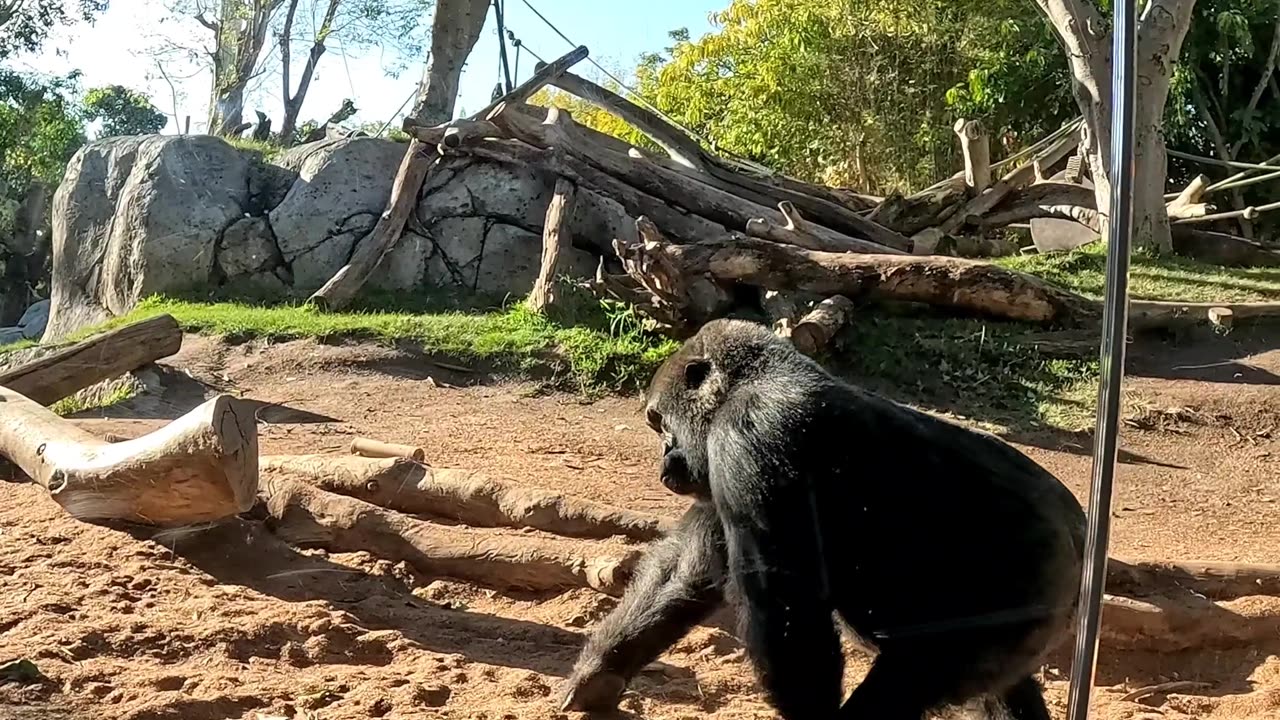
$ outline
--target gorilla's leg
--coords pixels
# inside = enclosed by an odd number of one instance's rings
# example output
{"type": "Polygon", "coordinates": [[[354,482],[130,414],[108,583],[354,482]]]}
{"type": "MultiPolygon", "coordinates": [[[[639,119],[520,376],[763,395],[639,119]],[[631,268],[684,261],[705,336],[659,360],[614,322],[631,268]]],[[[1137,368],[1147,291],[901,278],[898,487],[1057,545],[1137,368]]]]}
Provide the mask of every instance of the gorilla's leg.
{"type": "Polygon", "coordinates": [[[1021,680],[1005,693],[1003,699],[1006,709],[1013,720],[1052,720],[1044,698],[1042,689],[1034,677],[1029,676],[1021,680]]]}
{"type": "Polygon", "coordinates": [[[951,690],[945,668],[934,667],[913,657],[898,656],[882,653],[875,660],[870,671],[845,702],[839,713],[840,720],[923,720],[927,712],[947,702],[951,690]]]}
{"type": "Polygon", "coordinates": [[[707,503],[697,502],[689,509],[671,534],[653,544],[641,562],[619,605],[595,630],[578,658],[568,682],[562,705],[563,710],[599,710],[614,708],[628,681],[645,666],[680,639],[695,625],[710,615],[723,601],[722,587],[725,565],[723,533],[714,509],[707,503]]]}

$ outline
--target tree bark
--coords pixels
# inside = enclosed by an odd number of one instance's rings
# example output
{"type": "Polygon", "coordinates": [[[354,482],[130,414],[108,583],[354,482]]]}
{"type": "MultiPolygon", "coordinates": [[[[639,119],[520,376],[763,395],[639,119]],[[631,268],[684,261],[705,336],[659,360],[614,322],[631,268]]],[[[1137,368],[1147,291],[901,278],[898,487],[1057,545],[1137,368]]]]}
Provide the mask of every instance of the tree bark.
{"type": "Polygon", "coordinates": [[[827,347],[831,341],[853,316],[855,309],[854,302],[841,295],[836,295],[822,301],[795,325],[790,337],[794,346],[806,355],[813,356],[827,347]]]}
{"type": "Polygon", "coordinates": [[[423,125],[436,125],[446,123],[453,119],[462,68],[479,37],[487,15],[490,0],[437,0],[432,29],[430,57],[422,87],[411,115],[423,125]]]}
{"type": "Polygon", "coordinates": [[[0,384],[42,405],[50,405],[83,389],[131,371],[154,361],[177,353],[182,344],[182,333],[175,319],[167,314],[144,320],[86,339],[28,363],[0,372],[0,384]]]}
{"type": "Polygon", "coordinates": [[[249,510],[254,502],[258,478],[256,418],[229,395],[213,398],[161,429],[134,440],[111,444],[87,433],[12,390],[0,386],[0,455],[7,456],[72,516],[81,519],[116,519],[160,526],[179,526],[218,520],[249,510]]]}
{"type": "Polygon", "coordinates": [[[341,0],[329,0],[326,11],[309,52],[303,71],[299,79],[297,90],[291,94],[290,69],[291,62],[290,51],[290,34],[298,0],[290,0],[290,5],[280,40],[282,71],[282,85],[284,113],[278,136],[281,144],[285,147],[293,146],[297,120],[304,103],[318,63],[327,49],[325,42],[332,29],[341,0]]]}
{"type": "Polygon", "coordinates": [[[653,540],[674,526],[670,519],[593,502],[460,469],[436,468],[405,458],[368,458],[356,456],[263,456],[260,467],[265,476],[302,481],[326,490],[396,511],[444,518],[475,527],[531,528],[569,537],[600,538],[623,536],[639,541],[653,540]]]}
{"type": "Polygon", "coordinates": [[[542,313],[555,302],[554,282],[561,252],[569,248],[571,241],[568,225],[569,219],[572,215],[576,188],[570,181],[564,178],[558,178],[545,218],[542,245],[542,252],[540,270],[528,299],[528,306],[535,312],[542,313]]]}

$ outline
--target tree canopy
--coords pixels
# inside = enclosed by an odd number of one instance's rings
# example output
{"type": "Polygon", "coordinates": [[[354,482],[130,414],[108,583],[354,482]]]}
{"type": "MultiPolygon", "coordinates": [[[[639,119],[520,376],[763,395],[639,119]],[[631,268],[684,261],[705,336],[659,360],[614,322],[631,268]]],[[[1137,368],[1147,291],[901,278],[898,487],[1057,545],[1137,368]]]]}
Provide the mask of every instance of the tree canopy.
{"type": "Polygon", "coordinates": [[[85,121],[102,121],[101,136],[137,135],[159,133],[167,124],[168,116],[154,107],[146,95],[119,85],[90,89],[83,101],[85,121]]]}

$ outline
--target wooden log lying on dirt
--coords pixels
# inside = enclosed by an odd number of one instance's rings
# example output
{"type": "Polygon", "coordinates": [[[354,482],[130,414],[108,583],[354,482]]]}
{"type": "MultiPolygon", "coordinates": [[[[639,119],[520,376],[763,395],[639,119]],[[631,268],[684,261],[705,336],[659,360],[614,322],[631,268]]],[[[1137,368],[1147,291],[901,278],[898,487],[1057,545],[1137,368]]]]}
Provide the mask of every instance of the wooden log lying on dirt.
{"type": "Polygon", "coordinates": [[[557,591],[585,587],[615,596],[620,596],[639,553],[632,551],[597,555],[589,544],[553,538],[514,537],[473,529],[432,523],[300,482],[272,469],[264,468],[260,493],[271,531],[293,545],[319,547],[341,552],[367,551],[390,562],[404,561],[423,573],[450,577],[496,588],[526,591],[557,591]]]}
{"type": "Polygon", "coordinates": [[[467,470],[434,468],[402,458],[364,458],[355,456],[305,455],[263,457],[260,466],[263,476],[302,481],[322,489],[400,512],[446,518],[473,526],[532,528],[570,537],[603,538],[619,535],[642,541],[654,539],[673,526],[673,520],[596,503],[537,488],[507,482],[467,470]]]}
{"type": "Polygon", "coordinates": [[[1250,319],[1280,318],[1280,302],[1226,303],[1185,303],[1169,301],[1130,300],[1129,327],[1132,331],[1163,329],[1212,323],[1211,315],[1222,309],[1229,311],[1235,324],[1250,319]]]}
{"type": "Polygon", "coordinates": [[[1254,612],[1249,602],[1242,600],[1217,603],[1187,596],[1176,599],[1156,597],[1143,600],[1107,595],[1104,599],[1100,628],[1100,639],[1108,647],[1162,652],[1231,647],[1252,647],[1261,642],[1273,642],[1280,634],[1280,614],[1272,601],[1268,610],[1254,612]]]}
{"type": "Polygon", "coordinates": [[[576,188],[572,182],[564,178],[557,178],[553,195],[546,213],[544,225],[540,270],[527,301],[529,308],[535,312],[542,313],[555,302],[554,283],[555,275],[558,270],[560,255],[570,247],[571,239],[568,226],[573,210],[576,188]]]}
{"type": "Polygon", "coordinates": [[[0,372],[0,384],[42,405],[49,405],[97,383],[119,376],[179,351],[182,341],[182,332],[174,318],[166,314],[143,320],[97,335],[55,351],[34,361],[0,372]]]}
{"type": "Polygon", "coordinates": [[[1138,598],[1143,594],[1166,592],[1177,589],[1215,599],[1230,599],[1254,595],[1267,595],[1280,597],[1280,565],[1199,561],[1161,562],[1127,562],[1113,558],[1108,561],[1107,591],[1138,598]]]}
{"type": "Polygon", "coordinates": [[[0,454],[10,459],[70,514],[84,520],[116,519],[158,526],[176,526],[222,519],[251,509],[258,484],[257,430],[254,414],[238,407],[237,399],[224,395],[211,399],[161,429],[134,440],[111,443],[87,433],[12,390],[0,386],[0,454]]]}
{"type": "MultiPolygon", "coordinates": [[[[628,274],[647,287],[668,289],[667,301],[676,309],[696,308],[697,299],[681,293],[687,279],[708,275],[724,284],[737,283],[768,289],[919,302],[995,318],[1067,325],[1084,324],[1094,321],[1099,313],[1098,304],[1035,278],[987,263],[957,258],[824,253],[750,238],[729,242],[706,242],[695,245],[675,245],[651,234],[649,238],[631,246],[615,240],[620,257],[629,255],[628,274]]],[[[636,221],[639,229],[645,218],[636,221]]]]}
{"type": "Polygon", "coordinates": [[[812,356],[825,349],[838,332],[844,327],[853,315],[855,308],[854,302],[841,295],[836,295],[822,301],[800,320],[791,331],[790,338],[794,346],[804,354],[812,356]]]}
{"type": "Polygon", "coordinates": [[[419,462],[424,462],[426,456],[424,448],[408,445],[387,443],[367,438],[358,437],[352,440],[349,446],[350,453],[368,458],[403,458],[419,462]]]}

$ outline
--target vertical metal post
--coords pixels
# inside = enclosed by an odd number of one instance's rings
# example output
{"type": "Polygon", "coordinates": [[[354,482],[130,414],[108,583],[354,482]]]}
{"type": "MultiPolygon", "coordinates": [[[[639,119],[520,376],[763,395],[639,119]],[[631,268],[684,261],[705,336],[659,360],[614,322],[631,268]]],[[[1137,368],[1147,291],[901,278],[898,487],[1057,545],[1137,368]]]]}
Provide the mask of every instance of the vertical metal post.
{"type": "Polygon", "coordinates": [[[1100,353],[1101,367],[1086,545],[1069,698],[1068,720],[1087,720],[1095,675],[1099,627],[1108,555],[1111,507],[1116,460],[1128,314],[1128,280],[1132,226],[1135,82],[1134,74],[1136,37],[1135,2],[1120,0],[1113,4],[1113,36],[1111,144],[1109,175],[1111,183],[1111,207],[1107,251],[1104,317],[1100,353]]]}

